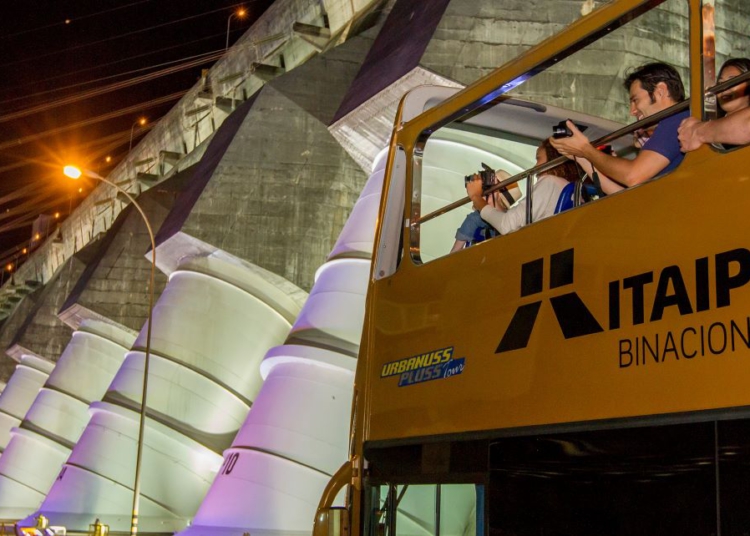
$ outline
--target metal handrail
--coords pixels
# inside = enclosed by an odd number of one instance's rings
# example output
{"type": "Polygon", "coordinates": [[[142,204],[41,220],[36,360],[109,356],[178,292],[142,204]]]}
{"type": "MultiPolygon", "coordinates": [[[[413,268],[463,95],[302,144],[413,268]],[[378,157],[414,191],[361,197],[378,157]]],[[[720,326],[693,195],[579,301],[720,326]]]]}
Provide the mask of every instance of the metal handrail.
{"type": "Polygon", "coordinates": [[[732,78],[722,83],[713,86],[705,90],[705,95],[715,95],[746,81],[750,80],[750,71],[732,78]]]}
{"type": "MultiPolygon", "coordinates": [[[[685,100],[657,113],[615,131],[591,142],[594,146],[602,145],[619,138],[640,128],[647,128],[657,123],[663,119],[687,109],[690,101],[685,100]]],[[[561,156],[545,163],[528,169],[514,175],[494,185],[485,191],[484,194],[489,194],[515,183],[529,176],[541,174],[566,162],[568,157],[561,156]]],[[[418,225],[424,223],[463,205],[471,200],[466,196],[420,218],[411,225],[418,225]]]]}
{"type": "MultiPolygon", "coordinates": [[[[651,127],[665,118],[688,109],[690,100],[684,100],[666,109],[628,125],[599,138],[591,143],[595,146],[603,145],[620,138],[639,129],[651,127]]],[[[485,191],[484,195],[492,193],[533,175],[539,175],[566,162],[568,158],[561,156],[544,164],[530,168],[508,178],[494,185],[485,191]]],[[[466,196],[421,217],[411,224],[412,226],[419,225],[460,207],[467,203],[471,200],[466,196]]],[[[750,71],[705,90],[704,96],[715,95],[746,81],[750,81],[750,71]]]]}

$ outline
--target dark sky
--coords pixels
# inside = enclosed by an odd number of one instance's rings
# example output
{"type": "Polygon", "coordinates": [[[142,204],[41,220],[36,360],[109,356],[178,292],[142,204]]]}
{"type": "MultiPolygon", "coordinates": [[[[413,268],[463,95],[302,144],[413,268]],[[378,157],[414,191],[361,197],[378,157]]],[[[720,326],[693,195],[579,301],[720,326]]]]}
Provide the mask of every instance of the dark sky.
{"type": "MultiPolygon", "coordinates": [[[[7,229],[18,217],[59,213],[62,220],[87,192],[79,193],[80,182],[66,181],[59,170],[63,161],[75,158],[104,175],[127,153],[132,125],[142,116],[154,123],[176,103],[177,99],[155,106],[148,102],[191,88],[199,78],[202,69],[211,67],[216,59],[159,77],[151,81],[125,87],[96,96],[89,93],[113,84],[127,82],[156,71],[176,67],[198,56],[221,52],[225,45],[228,16],[241,7],[247,8],[248,16],[244,19],[233,17],[231,22],[230,47],[274,0],[267,0],[140,0],[4,0],[0,28],[0,166],[0,261],[4,264],[17,254],[12,251],[27,244],[31,237],[31,226],[7,229]],[[54,102],[67,97],[79,99],[68,104],[53,106],[54,102]],[[25,194],[17,199],[8,200],[7,195],[25,194]],[[108,114],[115,116],[106,120],[95,119],[108,114]],[[108,165],[104,159],[108,154],[113,158],[108,165]]],[[[139,138],[139,129],[136,125],[134,146],[139,138]]]]}

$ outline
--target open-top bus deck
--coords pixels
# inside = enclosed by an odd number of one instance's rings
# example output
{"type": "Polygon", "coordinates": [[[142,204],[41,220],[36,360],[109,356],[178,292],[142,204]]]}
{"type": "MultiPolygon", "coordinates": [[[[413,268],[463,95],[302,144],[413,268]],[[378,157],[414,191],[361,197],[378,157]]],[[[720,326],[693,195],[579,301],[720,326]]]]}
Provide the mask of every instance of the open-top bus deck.
{"type": "Polygon", "coordinates": [[[658,9],[684,9],[687,23],[683,54],[688,101],[675,105],[665,116],[687,108],[694,118],[709,118],[713,80],[703,79],[714,53],[703,24],[709,2],[614,0],[463,91],[425,86],[405,96],[399,108],[388,157],[353,405],[351,460],[335,475],[320,504],[316,534],[389,535],[490,535],[749,534],[750,525],[750,245],[744,229],[750,192],[749,149],[705,147],[688,154],[673,172],[448,255],[455,229],[469,211],[461,176],[472,173],[483,162],[506,169],[527,195],[519,202],[533,204],[529,183],[551,166],[533,167],[534,149],[558,122],[569,117],[586,126],[589,139],[611,144],[622,158],[633,158],[632,132],[661,118],[647,118],[627,128],[618,122],[514,97],[514,90],[545,70],[562,66],[658,9]],[[330,507],[340,490],[346,490],[347,508],[330,507]]]}

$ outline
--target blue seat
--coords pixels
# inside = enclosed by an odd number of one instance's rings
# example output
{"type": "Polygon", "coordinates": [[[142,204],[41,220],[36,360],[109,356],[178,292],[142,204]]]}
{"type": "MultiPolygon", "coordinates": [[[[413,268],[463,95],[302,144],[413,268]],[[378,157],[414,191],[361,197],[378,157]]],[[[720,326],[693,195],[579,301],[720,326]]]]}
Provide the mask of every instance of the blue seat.
{"type": "MultiPolygon", "coordinates": [[[[570,182],[562,189],[555,208],[554,214],[557,214],[575,207],[576,192],[576,188],[579,183],[574,182],[570,182]]],[[[598,196],[597,188],[592,184],[585,183],[582,185],[581,202],[587,201],[598,196]]]]}
{"type": "Polygon", "coordinates": [[[575,203],[575,193],[576,183],[570,181],[562,190],[559,197],[555,208],[554,215],[567,210],[574,207],[575,203]]]}

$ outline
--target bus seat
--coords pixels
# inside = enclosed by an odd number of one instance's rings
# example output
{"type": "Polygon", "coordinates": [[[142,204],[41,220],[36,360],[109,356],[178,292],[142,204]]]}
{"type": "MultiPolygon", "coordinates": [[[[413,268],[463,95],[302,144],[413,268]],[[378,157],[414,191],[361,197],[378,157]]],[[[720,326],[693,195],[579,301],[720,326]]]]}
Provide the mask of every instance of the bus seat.
{"type": "Polygon", "coordinates": [[[560,213],[574,207],[575,189],[576,185],[574,182],[570,182],[565,186],[561,192],[554,210],[554,214],[560,213]]]}
{"type": "Polygon", "coordinates": [[[584,203],[599,196],[596,186],[592,184],[576,182],[574,183],[571,182],[566,185],[561,192],[556,205],[554,215],[567,210],[576,206],[576,188],[580,185],[581,187],[581,191],[578,196],[579,201],[577,202],[580,204],[584,203]]]}

